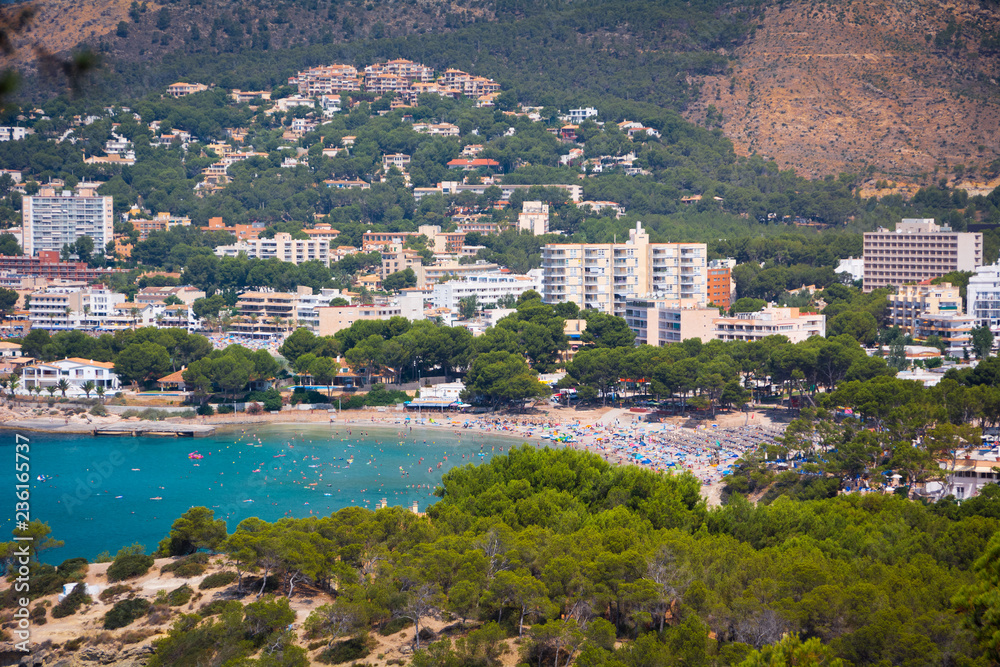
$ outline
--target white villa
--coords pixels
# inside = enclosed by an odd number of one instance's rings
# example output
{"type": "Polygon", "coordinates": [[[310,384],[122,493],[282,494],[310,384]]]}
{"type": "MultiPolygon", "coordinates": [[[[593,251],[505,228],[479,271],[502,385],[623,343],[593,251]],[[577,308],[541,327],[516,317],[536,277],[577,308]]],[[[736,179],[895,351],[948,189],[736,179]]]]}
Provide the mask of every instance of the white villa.
{"type": "MultiPolygon", "coordinates": [[[[52,362],[39,362],[26,366],[22,371],[23,386],[25,391],[38,385],[44,388],[57,385],[61,379],[66,379],[70,385],[65,395],[75,397],[87,396],[82,386],[88,381],[93,381],[95,387],[101,387],[110,392],[117,391],[120,387],[119,379],[113,369],[115,364],[76,358],[68,358],[52,362]]],[[[96,395],[91,391],[92,397],[96,395]]]]}

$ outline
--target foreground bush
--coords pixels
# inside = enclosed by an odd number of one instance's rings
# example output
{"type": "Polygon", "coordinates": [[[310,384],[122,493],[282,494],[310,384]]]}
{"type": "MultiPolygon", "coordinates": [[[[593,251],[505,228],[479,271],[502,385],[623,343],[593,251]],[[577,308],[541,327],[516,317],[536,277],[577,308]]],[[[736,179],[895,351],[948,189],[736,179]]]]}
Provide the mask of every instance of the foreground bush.
{"type": "Polygon", "coordinates": [[[131,599],[120,601],[114,605],[114,607],[105,614],[103,624],[104,629],[108,630],[112,630],[127,626],[146,614],[152,605],[149,601],[142,598],[131,598],[131,599]]]}
{"type": "Polygon", "coordinates": [[[199,590],[204,590],[223,587],[231,584],[236,581],[237,577],[236,573],[228,571],[213,573],[205,577],[199,585],[199,590]]]}
{"type": "Polygon", "coordinates": [[[147,573],[154,563],[153,557],[142,554],[126,554],[124,555],[119,555],[108,568],[107,577],[109,582],[115,582],[138,577],[147,573]]]}

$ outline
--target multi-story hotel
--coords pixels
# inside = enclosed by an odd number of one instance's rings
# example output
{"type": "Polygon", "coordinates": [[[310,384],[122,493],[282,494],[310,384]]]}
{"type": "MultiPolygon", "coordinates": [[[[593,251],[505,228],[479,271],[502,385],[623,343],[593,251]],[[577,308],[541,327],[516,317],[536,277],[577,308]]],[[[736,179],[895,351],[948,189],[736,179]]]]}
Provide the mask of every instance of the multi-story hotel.
{"type": "Polygon", "coordinates": [[[706,343],[713,339],[714,331],[713,321],[719,317],[719,311],[715,308],[703,308],[694,303],[685,303],[676,299],[659,299],[637,298],[628,300],[626,304],[625,317],[626,323],[636,334],[636,343],[662,346],[693,338],[697,338],[706,343]]]}
{"type": "Polygon", "coordinates": [[[480,305],[494,304],[504,297],[518,297],[528,290],[539,290],[540,280],[538,275],[515,275],[496,273],[477,275],[470,275],[461,280],[450,280],[434,285],[429,298],[435,308],[447,308],[458,311],[461,299],[475,297],[480,305]]]}
{"type": "Polygon", "coordinates": [[[595,244],[547,244],[542,250],[542,295],[547,303],[573,302],[582,308],[590,308],[624,317],[627,299],[645,296],[689,301],[703,307],[707,302],[707,247],[700,243],[650,243],[648,234],[638,222],[625,243],[595,244]]]}
{"type": "Polygon", "coordinates": [[[79,237],[88,236],[93,240],[95,252],[101,252],[113,238],[113,199],[109,196],[98,196],[94,190],[80,188],[78,195],[68,190],[57,193],[53,188],[41,188],[37,196],[27,196],[23,198],[22,248],[25,255],[30,256],[42,251],[59,251],[67,244],[74,244],[79,237]]]}
{"type": "Polygon", "coordinates": [[[803,313],[798,308],[786,307],[769,307],[759,312],[738,313],[733,317],[719,317],[713,320],[713,338],[725,341],[757,341],[769,336],[778,335],[785,336],[792,343],[802,342],[813,336],[825,337],[825,315],[813,313],[803,313]]]}
{"type": "Polygon", "coordinates": [[[1000,264],[978,267],[975,274],[970,277],[967,289],[968,314],[973,316],[978,326],[988,326],[996,333],[1000,328],[1000,264]]]}
{"type": "Polygon", "coordinates": [[[923,315],[918,318],[913,333],[915,338],[925,340],[933,335],[939,338],[946,344],[946,353],[953,356],[959,356],[966,353],[971,343],[971,332],[975,325],[974,318],[970,315],[963,315],[959,313],[939,313],[923,315]]]}
{"type": "Polygon", "coordinates": [[[243,240],[233,245],[220,246],[215,249],[215,254],[224,257],[235,257],[244,252],[249,258],[264,259],[276,258],[282,261],[297,264],[313,260],[320,261],[325,265],[329,265],[329,241],[324,239],[313,239],[305,240],[293,239],[290,233],[279,232],[271,239],[260,238],[243,240]]]}
{"type": "Polygon", "coordinates": [[[959,288],[947,283],[936,285],[925,284],[902,286],[897,293],[889,296],[889,314],[892,326],[898,327],[907,334],[916,335],[921,318],[939,315],[962,315],[963,311],[959,288]]]}
{"type": "Polygon", "coordinates": [[[74,286],[62,287],[54,286],[47,289],[30,295],[29,316],[33,328],[52,330],[87,329],[95,328],[93,320],[105,318],[112,314],[116,308],[124,304],[126,298],[124,294],[113,292],[100,285],[82,289],[74,286]]]}
{"type": "Polygon", "coordinates": [[[883,228],[864,234],[864,291],[869,292],[874,289],[911,283],[916,283],[935,278],[953,271],[973,271],[982,264],[983,252],[982,233],[953,232],[950,228],[937,225],[933,219],[903,219],[892,232],[883,228]]]}

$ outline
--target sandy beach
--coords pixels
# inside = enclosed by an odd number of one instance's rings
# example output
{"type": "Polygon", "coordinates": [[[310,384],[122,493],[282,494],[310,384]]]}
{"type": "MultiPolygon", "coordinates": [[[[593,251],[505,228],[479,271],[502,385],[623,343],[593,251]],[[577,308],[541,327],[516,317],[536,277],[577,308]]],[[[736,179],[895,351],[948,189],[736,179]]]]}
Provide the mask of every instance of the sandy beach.
{"type": "MultiPolygon", "coordinates": [[[[671,417],[649,422],[649,415],[620,408],[603,407],[584,409],[548,405],[524,414],[510,413],[470,414],[426,411],[418,413],[386,408],[334,412],[323,410],[287,410],[274,414],[250,415],[243,413],[186,419],[168,419],[167,423],[186,424],[223,429],[242,428],[252,424],[368,424],[374,427],[402,428],[482,433],[519,440],[536,446],[552,443],[593,452],[611,463],[639,465],[661,472],[690,472],[701,482],[703,494],[711,505],[718,504],[723,479],[734,462],[745,453],[775,440],[784,431],[783,414],[772,415],[764,411],[718,415],[715,420],[694,420],[683,417],[671,417]]],[[[153,428],[158,422],[143,422],[135,418],[124,420],[115,415],[100,417],[84,414],[68,416],[40,415],[36,409],[0,407],[0,428],[71,434],[92,434],[95,428],[127,423],[131,426],[153,428]]]]}

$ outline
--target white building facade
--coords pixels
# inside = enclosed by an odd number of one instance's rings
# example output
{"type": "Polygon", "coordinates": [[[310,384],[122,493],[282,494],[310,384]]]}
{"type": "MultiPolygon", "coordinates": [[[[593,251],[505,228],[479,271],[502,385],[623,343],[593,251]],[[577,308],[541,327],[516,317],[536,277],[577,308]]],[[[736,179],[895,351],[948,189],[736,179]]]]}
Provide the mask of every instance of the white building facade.
{"type": "Polygon", "coordinates": [[[572,301],[582,308],[590,308],[624,317],[627,299],[645,296],[690,301],[701,307],[707,305],[707,245],[699,243],[651,243],[647,233],[638,222],[625,243],[597,244],[548,244],[542,248],[542,295],[545,302],[556,303],[572,301]]]}
{"type": "Polygon", "coordinates": [[[97,196],[94,190],[81,190],[79,194],[68,191],[57,192],[50,188],[42,188],[38,195],[24,197],[22,215],[23,219],[21,244],[25,255],[31,256],[41,251],[59,251],[67,244],[73,244],[81,237],[86,236],[94,240],[94,252],[103,252],[108,242],[113,241],[113,199],[109,196],[97,196]]]}
{"type": "Polygon", "coordinates": [[[968,314],[974,318],[978,326],[988,326],[994,332],[1000,331],[1000,264],[977,267],[975,274],[970,277],[967,289],[968,314]]]}
{"type": "MultiPolygon", "coordinates": [[[[65,379],[69,385],[65,395],[74,397],[87,396],[83,387],[88,381],[92,381],[95,387],[101,387],[110,392],[120,389],[119,377],[114,373],[114,364],[78,358],[67,358],[59,361],[32,364],[25,367],[22,372],[23,384],[26,389],[38,386],[43,388],[58,387],[59,381],[65,379]]],[[[91,396],[95,395],[91,390],[91,396]]]]}
{"type": "Polygon", "coordinates": [[[52,330],[67,330],[71,329],[90,330],[100,327],[97,323],[114,315],[115,311],[125,303],[126,295],[108,290],[101,286],[82,288],[56,286],[30,295],[29,316],[33,328],[52,330]]]}
{"type": "Polygon", "coordinates": [[[772,335],[783,335],[793,343],[802,342],[813,336],[825,337],[826,333],[826,318],[822,314],[801,312],[798,308],[784,307],[769,307],[759,312],[739,313],[732,317],[719,317],[713,320],[713,337],[719,340],[728,341],[738,340],[745,341],[757,341],[772,335]]]}
{"type": "Polygon", "coordinates": [[[215,249],[215,254],[221,257],[235,257],[242,253],[246,254],[248,258],[267,259],[274,258],[297,265],[307,261],[320,261],[325,265],[329,265],[329,241],[324,239],[311,239],[305,240],[293,239],[290,233],[279,232],[271,239],[261,238],[244,240],[232,245],[220,246],[215,249]]]}
{"type": "Polygon", "coordinates": [[[499,273],[494,273],[479,275],[471,275],[462,280],[453,280],[435,284],[429,298],[435,308],[447,308],[457,311],[461,299],[475,296],[480,305],[494,304],[503,297],[518,297],[525,292],[531,290],[539,291],[541,287],[541,277],[539,272],[534,271],[526,275],[510,275],[499,273]]]}

